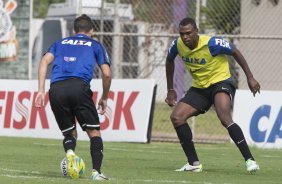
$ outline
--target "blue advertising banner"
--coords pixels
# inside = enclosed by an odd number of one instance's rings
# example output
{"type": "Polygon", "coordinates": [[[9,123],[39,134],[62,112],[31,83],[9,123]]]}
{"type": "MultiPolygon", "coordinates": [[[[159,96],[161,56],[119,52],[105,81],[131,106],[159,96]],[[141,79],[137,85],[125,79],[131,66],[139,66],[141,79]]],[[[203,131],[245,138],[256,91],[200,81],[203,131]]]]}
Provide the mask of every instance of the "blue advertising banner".
{"type": "Polygon", "coordinates": [[[280,99],[282,99],[282,91],[262,91],[254,97],[252,93],[248,90],[237,90],[234,102],[233,118],[236,123],[241,127],[244,133],[247,143],[254,146],[261,148],[282,148],[282,132],[281,128],[282,122],[282,103],[280,99]]]}

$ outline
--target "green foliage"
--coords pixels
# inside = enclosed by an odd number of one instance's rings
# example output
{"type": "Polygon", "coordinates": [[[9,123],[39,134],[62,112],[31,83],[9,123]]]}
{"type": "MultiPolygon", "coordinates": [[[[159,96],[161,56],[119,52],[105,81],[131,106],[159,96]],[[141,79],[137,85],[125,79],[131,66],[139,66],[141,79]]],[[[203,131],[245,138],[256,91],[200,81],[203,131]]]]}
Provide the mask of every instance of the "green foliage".
{"type": "Polygon", "coordinates": [[[45,18],[47,14],[49,5],[53,3],[62,3],[66,1],[64,0],[33,0],[33,17],[36,18],[45,18]]]}
{"type": "Polygon", "coordinates": [[[205,17],[205,20],[203,20],[201,25],[200,26],[202,30],[207,29],[215,29],[217,33],[224,34],[230,34],[234,32],[235,28],[239,27],[240,25],[240,0],[209,0],[206,7],[201,7],[201,13],[205,16],[201,16],[202,18],[205,17]]]}
{"type": "Polygon", "coordinates": [[[135,20],[147,22],[152,23],[170,23],[172,14],[172,12],[171,12],[174,1],[168,0],[120,0],[120,3],[123,3],[132,4],[135,17],[135,20]]]}

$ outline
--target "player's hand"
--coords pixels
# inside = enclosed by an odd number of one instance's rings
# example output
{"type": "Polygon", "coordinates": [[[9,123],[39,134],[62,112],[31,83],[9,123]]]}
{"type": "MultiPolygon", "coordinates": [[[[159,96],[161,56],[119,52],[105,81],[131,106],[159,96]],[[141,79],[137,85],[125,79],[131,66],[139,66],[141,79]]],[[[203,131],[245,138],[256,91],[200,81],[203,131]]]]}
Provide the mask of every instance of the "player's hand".
{"type": "Polygon", "coordinates": [[[177,98],[177,94],[175,90],[168,90],[166,99],[165,100],[165,101],[168,105],[172,107],[176,105],[177,98]]]}
{"type": "Polygon", "coordinates": [[[44,106],[44,101],[45,93],[43,92],[38,92],[35,99],[35,107],[41,108],[40,107],[44,106]]]}
{"type": "Polygon", "coordinates": [[[260,84],[255,80],[257,79],[255,79],[252,77],[248,79],[248,84],[249,88],[253,94],[254,97],[256,94],[256,93],[260,93],[260,84]]]}
{"type": "Polygon", "coordinates": [[[107,106],[107,99],[102,99],[102,97],[99,101],[98,106],[98,110],[99,112],[98,113],[102,115],[105,113],[107,106]]]}

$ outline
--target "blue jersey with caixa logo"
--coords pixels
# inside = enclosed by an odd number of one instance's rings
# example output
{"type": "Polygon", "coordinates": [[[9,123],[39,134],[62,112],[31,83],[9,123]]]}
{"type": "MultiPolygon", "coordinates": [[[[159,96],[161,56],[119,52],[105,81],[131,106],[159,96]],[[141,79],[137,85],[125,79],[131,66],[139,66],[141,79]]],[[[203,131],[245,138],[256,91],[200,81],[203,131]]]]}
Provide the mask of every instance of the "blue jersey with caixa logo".
{"type": "Polygon", "coordinates": [[[96,63],[99,65],[106,64],[111,65],[106,50],[102,44],[92,39],[86,35],[82,34],[78,34],[71,37],[64,38],[55,42],[49,49],[48,52],[53,54],[54,58],[52,70],[51,75],[51,85],[52,83],[72,78],[78,78],[82,79],[85,83],[89,84],[93,77],[94,71],[94,67],[96,63]]]}

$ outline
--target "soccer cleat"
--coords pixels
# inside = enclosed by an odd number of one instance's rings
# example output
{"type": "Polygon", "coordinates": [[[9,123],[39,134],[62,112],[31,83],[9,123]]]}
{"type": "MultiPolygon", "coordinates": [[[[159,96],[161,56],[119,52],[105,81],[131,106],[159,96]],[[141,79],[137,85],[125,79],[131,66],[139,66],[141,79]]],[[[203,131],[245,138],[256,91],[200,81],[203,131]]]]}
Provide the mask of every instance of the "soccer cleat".
{"type": "Polygon", "coordinates": [[[98,171],[94,170],[93,169],[91,177],[93,181],[94,180],[108,180],[110,179],[103,174],[104,173],[99,173],[98,171]]]}
{"type": "Polygon", "coordinates": [[[257,165],[256,161],[249,159],[245,162],[246,169],[249,173],[253,174],[257,173],[255,172],[260,169],[258,163],[257,165]]]}
{"type": "Polygon", "coordinates": [[[188,165],[190,164],[188,163],[186,164],[181,168],[174,171],[187,171],[198,172],[202,172],[202,164],[201,164],[197,166],[188,165]]]}
{"type": "Polygon", "coordinates": [[[71,150],[68,150],[66,155],[67,159],[67,164],[68,172],[71,178],[73,179],[77,179],[79,178],[79,174],[78,169],[76,163],[76,157],[75,153],[71,150]]]}

